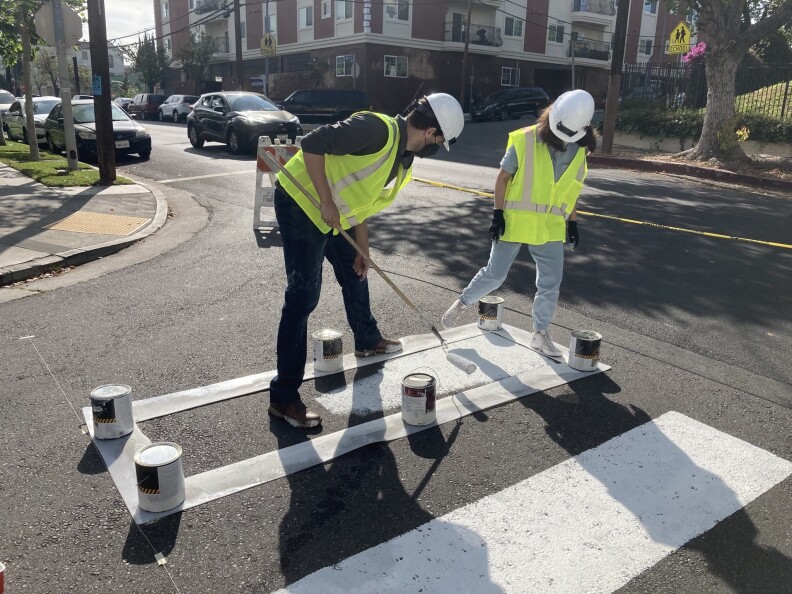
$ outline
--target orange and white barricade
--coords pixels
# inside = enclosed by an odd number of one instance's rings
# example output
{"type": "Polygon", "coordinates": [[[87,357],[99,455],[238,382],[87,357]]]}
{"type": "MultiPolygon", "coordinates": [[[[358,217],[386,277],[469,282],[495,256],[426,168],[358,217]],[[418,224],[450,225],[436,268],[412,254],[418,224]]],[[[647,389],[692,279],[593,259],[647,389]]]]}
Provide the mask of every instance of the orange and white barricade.
{"type": "Polygon", "coordinates": [[[272,210],[270,216],[262,218],[261,210],[264,206],[271,210],[274,206],[274,185],[277,172],[272,170],[261,154],[267,152],[283,165],[295,154],[300,150],[301,137],[297,137],[295,144],[288,140],[283,145],[277,138],[274,144],[268,136],[261,136],[258,141],[257,154],[256,188],[254,206],[254,230],[264,227],[277,227],[278,223],[272,210]],[[269,182],[269,186],[262,185],[266,174],[269,182]]]}

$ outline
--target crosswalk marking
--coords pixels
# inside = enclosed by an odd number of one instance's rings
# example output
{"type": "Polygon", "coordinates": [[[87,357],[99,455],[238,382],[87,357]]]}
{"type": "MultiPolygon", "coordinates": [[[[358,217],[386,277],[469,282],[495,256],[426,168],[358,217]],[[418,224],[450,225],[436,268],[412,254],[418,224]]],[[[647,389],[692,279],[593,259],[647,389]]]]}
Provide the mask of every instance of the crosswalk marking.
{"type": "Polygon", "coordinates": [[[410,592],[438,593],[459,592],[612,592],[678,548],[723,520],[792,474],[790,462],[676,412],[671,412],[504,490],[463,507],[400,536],[312,574],[278,592],[296,594],[320,592],[327,594],[410,592]]]}

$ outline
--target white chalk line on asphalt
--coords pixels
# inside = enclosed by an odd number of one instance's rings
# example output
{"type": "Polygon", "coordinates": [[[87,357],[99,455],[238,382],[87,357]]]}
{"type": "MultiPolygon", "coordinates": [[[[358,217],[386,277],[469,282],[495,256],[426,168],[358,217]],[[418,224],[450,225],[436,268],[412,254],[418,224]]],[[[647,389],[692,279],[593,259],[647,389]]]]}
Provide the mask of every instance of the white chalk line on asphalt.
{"type": "Polygon", "coordinates": [[[219,173],[185,177],[162,180],[154,180],[158,183],[163,184],[168,184],[201,179],[205,179],[228,176],[244,174],[248,174],[255,175],[255,169],[247,169],[236,171],[219,173]]]}

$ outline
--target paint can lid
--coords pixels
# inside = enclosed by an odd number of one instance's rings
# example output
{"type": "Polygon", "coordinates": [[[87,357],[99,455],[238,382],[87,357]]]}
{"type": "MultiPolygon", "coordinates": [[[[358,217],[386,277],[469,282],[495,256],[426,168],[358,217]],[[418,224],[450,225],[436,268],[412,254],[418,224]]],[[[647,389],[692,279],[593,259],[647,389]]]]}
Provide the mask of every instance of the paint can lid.
{"type": "Polygon", "coordinates": [[[134,459],[136,464],[143,466],[148,466],[155,467],[168,464],[180,458],[182,454],[182,448],[177,444],[170,442],[156,442],[139,449],[135,454],[134,459]]]}
{"type": "Polygon", "coordinates": [[[435,384],[435,379],[432,375],[424,373],[413,373],[404,377],[403,382],[403,386],[411,388],[415,388],[419,389],[426,388],[435,384]]]}
{"type": "Polygon", "coordinates": [[[332,340],[342,337],[342,332],[332,329],[323,329],[313,333],[313,339],[321,341],[332,340]]]}
{"type": "Polygon", "coordinates": [[[591,330],[576,330],[571,333],[572,336],[583,340],[601,340],[603,336],[599,333],[591,330]]]}
{"type": "Polygon", "coordinates": [[[481,303],[494,304],[499,304],[504,302],[504,299],[500,297],[496,296],[487,296],[483,297],[479,300],[481,303]]]}
{"type": "Polygon", "coordinates": [[[91,391],[90,396],[92,399],[103,400],[110,400],[122,397],[131,394],[131,388],[126,385],[112,384],[114,385],[105,385],[97,387],[91,391]]]}

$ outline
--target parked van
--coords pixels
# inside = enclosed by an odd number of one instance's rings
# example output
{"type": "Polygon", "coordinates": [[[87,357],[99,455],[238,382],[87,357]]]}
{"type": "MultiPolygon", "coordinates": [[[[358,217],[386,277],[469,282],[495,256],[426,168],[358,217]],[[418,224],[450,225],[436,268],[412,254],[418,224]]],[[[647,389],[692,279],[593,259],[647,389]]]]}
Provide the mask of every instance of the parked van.
{"type": "Polygon", "coordinates": [[[367,110],[371,109],[370,100],[366,93],[361,90],[313,89],[301,89],[294,92],[284,100],[277,103],[279,107],[297,116],[302,124],[314,124],[321,125],[335,122],[345,119],[357,111],[367,110]]]}

